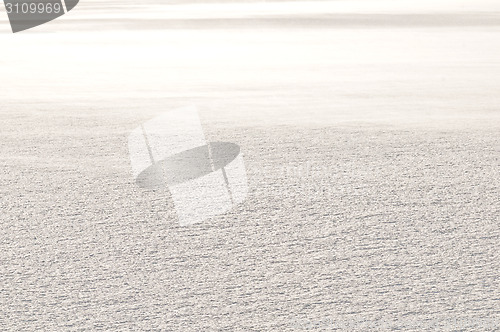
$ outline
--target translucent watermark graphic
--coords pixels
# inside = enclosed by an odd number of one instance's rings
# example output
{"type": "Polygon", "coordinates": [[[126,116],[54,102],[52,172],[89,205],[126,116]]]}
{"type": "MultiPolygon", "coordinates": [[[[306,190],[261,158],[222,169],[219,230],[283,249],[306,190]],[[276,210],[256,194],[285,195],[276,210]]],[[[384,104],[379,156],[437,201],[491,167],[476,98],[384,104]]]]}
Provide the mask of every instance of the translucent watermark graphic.
{"type": "Polygon", "coordinates": [[[279,177],[290,179],[295,179],[301,182],[306,182],[329,177],[338,169],[333,165],[326,164],[320,161],[308,160],[303,162],[291,162],[282,164],[277,167],[269,166],[269,165],[261,167],[255,171],[259,176],[272,178],[279,177]]]}
{"type": "Polygon", "coordinates": [[[6,10],[11,26],[13,33],[22,31],[44,24],[61,16],[73,9],[78,4],[79,0],[4,0],[6,10]]]}
{"type": "Polygon", "coordinates": [[[335,196],[351,192],[351,188],[342,185],[336,182],[340,176],[344,175],[339,173],[338,167],[335,163],[330,163],[319,160],[306,160],[304,161],[290,161],[279,163],[262,165],[254,164],[247,170],[251,176],[267,183],[284,185],[289,190],[299,191],[305,196],[315,197],[320,193],[322,195],[335,196]]]}
{"type": "Polygon", "coordinates": [[[133,174],[135,180],[138,186],[148,189],[168,188],[172,196],[180,225],[185,226],[200,222],[208,218],[227,212],[235,205],[244,201],[248,192],[247,177],[242,155],[238,145],[227,142],[206,142],[196,107],[187,107],[163,114],[148,121],[131,132],[128,139],[128,144],[133,174]]]}

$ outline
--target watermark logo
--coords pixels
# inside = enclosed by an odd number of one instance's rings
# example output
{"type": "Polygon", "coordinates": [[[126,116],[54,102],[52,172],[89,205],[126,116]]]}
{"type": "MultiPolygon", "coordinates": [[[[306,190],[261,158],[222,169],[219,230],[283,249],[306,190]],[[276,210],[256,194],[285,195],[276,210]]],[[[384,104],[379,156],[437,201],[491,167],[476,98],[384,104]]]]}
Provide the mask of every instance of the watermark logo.
{"type": "Polygon", "coordinates": [[[13,33],[19,32],[25,30],[35,27],[53,20],[63,15],[73,9],[78,4],[79,0],[4,0],[5,6],[13,33]]]}
{"type": "Polygon", "coordinates": [[[168,188],[172,196],[180,225],[185,226],[200,222],[208,218],[227,212],[235,205],[244,201],[248,192],[246,172],[240,148],[237,144],[225,142],[206,142],[196,107],[187,107],[163,114],[148,121],[131,132],[128,138],[128,144],[133,174],[135,180],[138,186],[148,189],[168,188]]]}

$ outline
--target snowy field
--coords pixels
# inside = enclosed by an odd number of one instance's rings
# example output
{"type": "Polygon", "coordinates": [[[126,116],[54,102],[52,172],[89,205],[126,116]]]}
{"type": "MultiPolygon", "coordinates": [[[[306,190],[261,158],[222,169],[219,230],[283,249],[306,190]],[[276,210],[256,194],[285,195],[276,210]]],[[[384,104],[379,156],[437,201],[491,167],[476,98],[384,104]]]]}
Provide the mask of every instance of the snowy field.
{"type": "Polygon", "coordinates": [[[340,0],[326,2],[160,5],[160,0],[139,5],[85,0],[64,17],[29,31],[11,34],[2,8],[0,18],[0,331],[164,330],[169,331],[291,331],[298,330],[491,331],[500,329],[500,197],[500,7],[493,1],[421,2],[413,7],[382,0],[379,8],[373,2],[340,0]],[[131,174],[126,137],[134,128],[157,115],[185,105],[197,105],[207,139],[237,143],[244,155],[250,190],[247,200],[226,214],[189,227],[179,227],[169,192],[138,189],[131,174]]]}

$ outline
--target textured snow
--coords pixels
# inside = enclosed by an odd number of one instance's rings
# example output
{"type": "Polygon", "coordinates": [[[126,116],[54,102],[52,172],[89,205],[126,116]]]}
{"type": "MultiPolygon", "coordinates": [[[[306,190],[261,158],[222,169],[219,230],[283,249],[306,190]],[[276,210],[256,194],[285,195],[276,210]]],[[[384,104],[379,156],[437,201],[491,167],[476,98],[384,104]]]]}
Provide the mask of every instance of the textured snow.
{"type": "Polygon", "coordinates": [[[169,331],[204,331],[375,330],[428,331],[494,331],[500,327],[499,247],[500,65],[499,26],[371,28],[302,27],[292,31],[278,26],[266,29],[120,31],[51,33],[63,24],[57,23],[16,37],[0,33],[1,52],[0,65],[0,331],[164,330],[169,331]],[[198,105],[206,140],[232,142],[241,147],[249,183],[248,198],[228,213],[188,227],[179,227],[168,190],[147,191],[134,184],[126,137],[138,126],[163,112],[187,105],[198,105]]]}

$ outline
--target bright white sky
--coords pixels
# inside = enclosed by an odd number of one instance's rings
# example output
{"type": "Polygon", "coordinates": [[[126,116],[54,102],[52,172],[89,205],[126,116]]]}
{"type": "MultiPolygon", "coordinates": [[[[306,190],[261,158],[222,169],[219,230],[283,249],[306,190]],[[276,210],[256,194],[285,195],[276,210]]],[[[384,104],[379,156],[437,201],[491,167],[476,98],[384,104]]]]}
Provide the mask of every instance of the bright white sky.
{"type": "Polygon", "coordinates": [[[159,1],[140,2],[127,0],[117,1],[89,0],[82,0],[75,11],[71,13],[74,17],[90,19],[136,18],[147,19],[182,19],[205,18],[238,18],[273,15],[272,16],[328,14],[384,14],[471,13],[478,12],[487,13],[500,12],[500,0],[494,0],[357,0],[313,1],[297,1],[289,2],[285,1],[273,2],[269,1],[247,2],[199,3],[179,3],[166,5],[159,1]]]}
{"type": "MultiPolygon", "coordinates": [[[[328,14],[407,14],[446,13],[471,13],[478,12],[487,13],[500,12],[500,0],[494,0],[360,0],[308,1],[282,1],[276,2],[263,0],[248,2],[224,0],[220,3],[193,3],[189,0],[161,1],[152,0],[148,1],[116,0],[81,0],[79,4],[70,15],[76,18],[96,19],[131,18],[139,18],[146,19],[151,18],[178,19],[201,18],[239,18],[272,15],[274,16],[328,14]]],[[[0,21],[6,20],[6,16],[0,12],[0,21]]]]}
{"type": "Polygon", "coordinates": [[[266,30],[254,29],[137,29],[126,27],[122,29],[89,29],[93,19],[135,18],[154,17],[160,18],[209,17],[300,14],[309,13],[356,14],[495,13],[499,13],[500,1],[420,0],[343,0],[319,2],[271,3],[156,6],[134,6],[116,2],[81,0],[79,6],[59,20],[13,35],[7,23],[0,25],[0,78],[0,112],[15,110],[10,103],[40,100],[47,101],[54,105],[60,100],[88,102],[107,100],[109,104],[105,109],[128,107],[128,99],[144,101],[157,98],[179,98],[188,104],[201,96],[225,106],[217,109],[211,118],[232,119],[238,123],[261,125],[269,116],[269,108],[258,106],[254,103],[285,105],[271,109],[273,123],[284,121],[294,124],[303,114],[323,125],[339,116],[349,119],[364,119],[371,114],[377,119],[397,116],[429,119],[430,114],[483,114],[485,118],[498,113],[500,76],[500,29],[491,25],[435,27],[367,27],[325,29],[321,28],[297,29],[292,32],[286,26],[266,30]],[[259,91],[267,97],[253,100],[253,91],[259,91]],[[73,29],[66,30],[67,23],[74,19],[73,29]],[[90,21],[77,21],[84,16],[90,21]]]}

